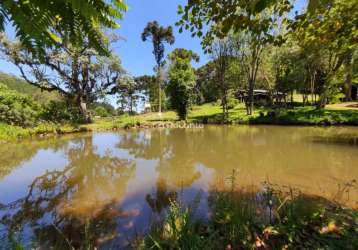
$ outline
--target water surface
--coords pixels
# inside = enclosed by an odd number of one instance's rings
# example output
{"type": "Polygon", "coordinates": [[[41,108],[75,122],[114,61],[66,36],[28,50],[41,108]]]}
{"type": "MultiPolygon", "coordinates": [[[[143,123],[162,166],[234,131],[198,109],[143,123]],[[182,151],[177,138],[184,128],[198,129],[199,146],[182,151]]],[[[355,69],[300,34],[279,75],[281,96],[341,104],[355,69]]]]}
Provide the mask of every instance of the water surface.
{"type": "Polygon", "coordinates": [[[0,240],[8,240],[10,233],[29,246],[54,246],[62,239],[69,240],[75,248],[83,247],[85,241],[104,249],[125,247],[130,239],[145,232],[149,224],[168,207],[170,201],[180,196],[184,202],[190,202],[200,195],[201,199],[198,210],[202,216],[210,213],[206,200],[211,189],[225,187],[229,177],[235,175],[235,184],[241,187],[259,187],[265,182],[298,189],[308,195],[316,195],[352,207],[358,207],[358,189],[354,182],[358,177],[358,147],[352,139],[358,134],[358,128],[328,128],[261,126],[239,126],[231,127],[208,126],[202,129],[161,129],[122,131],[114,133],[83,134],[25,141],[17,143],[0,145],[0,240]]]}

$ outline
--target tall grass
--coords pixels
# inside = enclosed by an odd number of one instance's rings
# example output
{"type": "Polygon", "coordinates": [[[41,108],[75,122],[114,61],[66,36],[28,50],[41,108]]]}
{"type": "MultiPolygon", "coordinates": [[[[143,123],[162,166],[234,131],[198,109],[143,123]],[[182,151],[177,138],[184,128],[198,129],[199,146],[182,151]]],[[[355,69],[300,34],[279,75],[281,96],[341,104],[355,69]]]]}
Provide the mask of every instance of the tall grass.
{"type": "Polygon", "coordinates": [[[358,249],[358,211],[341,207],[337,204],[319,197],[306,196],[298,190],[276,186],[265,182],[261,190],[241,190],[235,183],[234,172],[230,182],[231,187],[221,190],[216,189],[211,191],[208,198],[208,205],[212,214],[206,219],[198,217],[184,204],[179,201],[172,201],[162,221],[154,223],[150,232],[142,241],[138,249],[358,249]]]}

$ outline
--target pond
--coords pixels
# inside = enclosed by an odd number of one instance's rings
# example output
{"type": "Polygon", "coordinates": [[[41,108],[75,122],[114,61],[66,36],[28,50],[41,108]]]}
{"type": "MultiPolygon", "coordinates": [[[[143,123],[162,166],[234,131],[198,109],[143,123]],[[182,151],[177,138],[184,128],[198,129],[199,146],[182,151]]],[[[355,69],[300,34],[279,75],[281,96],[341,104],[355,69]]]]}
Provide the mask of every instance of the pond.
{"type": "Polygon", "coordinates": [[[27,246],[56,247],[57,242],[69,242],[76,248],[80,248],[85,240],[102,249],[117,248],[125,248],[133,238],[144,233],[155,218],[163,213],[173,199],[180,197],[183,202],[189,203],[199,197],[198,213],[204,216],[211,214],[206,199],[212,189],[228,188],[227,183],[235,180],[235,185],[243,188],[254,187],[259,190],[263,183],[270,183],[283,187],[292,187],[310,196],[321,196],[331,201],[338,202],[350,207],[358,208],[358,189],[354,182],[358,175],[358,147],[353,138],[358,134],[358,129],[351,127],[320,128],[306,127],[255,126],[207,126],[203,128],[181,129],[150,129],[75,135],[28,140],[16,143],[0,145],[0,241],[6,242],[19,240],[27,246]]]}

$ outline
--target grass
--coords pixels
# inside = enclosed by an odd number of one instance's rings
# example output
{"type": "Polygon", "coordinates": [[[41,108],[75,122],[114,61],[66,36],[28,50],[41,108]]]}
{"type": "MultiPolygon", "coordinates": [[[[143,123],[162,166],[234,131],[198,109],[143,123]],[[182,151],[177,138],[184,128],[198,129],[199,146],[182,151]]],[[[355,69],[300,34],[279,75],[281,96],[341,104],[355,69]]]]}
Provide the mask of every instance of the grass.
{"type": "Polygon", "coordinates": [[[4,142],[9,141],[35,136],[41,136],[58,134],[62,134],[79,132],[86,131],[86,128],[76,125],[66,124],[44,123],[32,128],[24,128],[16,126],[0,123],[0,142],[4,142]]]}
{"type": "Polygon", "coordinates": [[[160,221],[154,223],[149,233],[141,240],[137,240],[136,249],[358,249],[358,210],[344,208],[323,198],[306,196],[295,189],[279,187],[266,183],[264,189],[258,192],[231,188],[224,190],[213,190],[209,193],[208,202],[210,210],[210,216],[205,219],[196,216],[192,206],[186,206],[177,201],[171,201],[170,206],[160,221]]]}
{"type": "MultiPolygon", "coordinates": [[[[229,123],[238,124],[267,124],[290,125],[358,125],[358,110],[346,109],[323,109],[319,110],[311,106],[304,107],[300,106],[292,108],[275,108],[277,109],[261,107],[257,108],[252,116],[247,116],[245,108],[243,104],[239,104],[233,109],[229,110],[229,123]]],[[[189,121],[208,123],[220,123],[222,119],[222,116],[220,107],[210,104],[206,104],[195,108],[189,113],[189,121]]]]}
{"type": "Polygon", "coordinates": [[[265,112],[261,112],[260,116],[252,118],[249,121],[250,124],[270,124],[293,125],[358,125],[358,110],[341,110],[321,109],[319,110],[313,107],[297,107],[293,109],[283,109],[269,110],[265,112]]]}

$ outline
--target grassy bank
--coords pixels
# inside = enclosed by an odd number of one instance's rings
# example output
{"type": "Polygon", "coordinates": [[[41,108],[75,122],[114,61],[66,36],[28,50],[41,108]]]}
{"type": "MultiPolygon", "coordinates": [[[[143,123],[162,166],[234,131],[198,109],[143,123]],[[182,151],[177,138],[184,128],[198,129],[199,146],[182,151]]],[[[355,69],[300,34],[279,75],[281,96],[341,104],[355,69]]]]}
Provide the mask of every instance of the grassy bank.
{"type": "MultiPolygon", "coordinates": [[[[266,124],[289,125],[358,125],[358,110],[350,109],[326,109],[318,110],[314,107],[304,107],[300,106],[292,108],[278,108],[274,109],[270,108],[257,108],[252,116],[247,116],[244,105],[240,104],[229,111],[229,123],[238,124],[266,124]]],[[[220,107],[213,105],[207,104],[193,109],[189,116],[189,120],[207,123],[220,123],[222,116],[220,107]]]]}
{"type": "Polygon", "coordinates": [[[89,124],[66,124],[50,123],[46,122],[31,128],[24,128],[16,126],[0,123],[0,142],[14,141],[14,140],[37,136],[41,137],[54,135],[75,133],[82,132],[105,131],[128,128],[132,127],[141,123],[139,122],[144,120],[139,116],[134,116],[122,115],[124,116],[105,118],[95,119],[93,123],[89,124]]]}
{"type": "MultiPolygon", "coordinates": [[[[337,108],[337,107],[318,110],[313,107],[298,107],[286,109],[257,108],[252,116],[247,116],[244,104],[240,104],[229,111],[229,117],[228,122],[231,124],[265,124],[288,125],[325,125],[358,125],[358,109],[337,108]]],[[[45,123],[32,128],[23,128],[4,124],[0,124],[0,141],[7,141],[31,136],[72,133],[90,131],[102,131],[111,130],[134,127],[151,127],[163,122],[176,122],[178,118],[174,111],[168,111],[159,115],[156,113],[151,113],[131,116],[127,115],[112,117],[95,119],[92,124],[78,125],[80,124],[65,124],[45,123]]],[[[206,104],[201,106],[196,106],[191,109],[188,116],[188,122],[194,123],[213,124],[222,124],[222,111],[220,106],[213,104],[206,104]]]]}
{"type": "MultiPolygon", "coordinates": [[[[232,124],[266,124],[289,125],[358,125],[358,109],[335,108],[318,110],[314,107],[309,106],[305,107],[286,108],[276,109],[260,107],[262,108],[257,108],[252,116],[247,116],[245,108],[243,104],[239,104],[234,108],[229,111],[229,117],[228,122],[232,124]]],[[[222,111],[221,107],[215,104],[205,104],[200,106],[196,106],[191,109],[188,115],[188,122],[210,124],[222,124],[222,111]]],[[[175,122],[178,118],[174,111],[169,111],[161,114],[153,113],[131,116],[121,116],[114,122],[129,126],[137,124],[154,124],[161,121],[175,122]]],[[[103,124],[111,127],[111,120],[109,123],[102,120],[91,125],[94,127],[99,127],[103,124]]]]}
{"type": "Polygon", "coordinates": [[[216,190],[209,193],[208,202],[210,211],[207,217],[196,214],[196,201],[189,205],[184,205],[177,201],[171,201],[167,213],[159,220],[153,224],[148,235],[136,243],[138,249],[280,249],[358,249],[358,211],[341,207],[337,204],[319,197],[313,197],[307,196],[294,189],[285,189],[267,185],[262,192],[253,192],[246,190],[233,189],[229,191],[216,190]]]}

